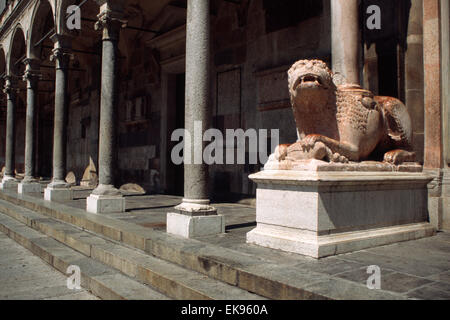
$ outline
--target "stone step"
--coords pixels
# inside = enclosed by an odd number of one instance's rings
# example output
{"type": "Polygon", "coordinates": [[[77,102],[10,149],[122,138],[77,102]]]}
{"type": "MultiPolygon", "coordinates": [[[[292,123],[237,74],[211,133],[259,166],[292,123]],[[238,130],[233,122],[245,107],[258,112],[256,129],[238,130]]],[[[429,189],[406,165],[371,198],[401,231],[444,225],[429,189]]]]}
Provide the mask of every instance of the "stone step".
{"type": "Polygon", "coordinates": [[[65,275],[70,265],[80,266],[81,278],[81,286],[100,298],[107,300],[167,300],[169,298],[150,287],[126,276],[113,268],[87,257],[54,239],[39,232],[4,214],[0,213],[0,231],[4,233],[8,236],[65,275]]]}
{"type": "MultiPolygon", "coordinates": [[[[144,252],[134,248],[127,247],[117,242],[100,237],[69,224],[45,217],[35,212],[19,207],[7,202],[0,200],[0,211],[37,231],[50,237],[90,258],[115,269],[130,277],[134,278],[157,289],[161,293],[175,299],[204,300],[208,299],[221,300],[235,299],[242,300],[251,300],[262,299],[261,297],[225,283],[210,278],[203,274],[186,269],[174,264],[151,256],[144,252]]],[[[2,220],[0,215],[0,225],[2,220]]]]}
{"type": "Polygon", "coordinates": [[[292,258],[284,254],[282,258],[275,258],[272,250],[260,247],[248,246],[233,249],[195,239],[187,239],[176,237],[165,232],[141,226],[136,224],[102,215],[91,214],[82,209],[75,208],[62,203],[44,201],[43,199],[27,195],[19,195],[14,192],[0,191],[0,199],[20,207],[29,209],[35,212],[58,221],[67,223],[125,246],[140,250],[155,257],[228,284],[270,299],[296,300],[309,299],[361,299],[362,295],[370,299],[404,299],[403,296],[382,290],[371,290],[362,284],[317,272],[296,267],[303,258],[299,257],[292,258]],[[330,290],[335,287],[344,288],[346,290],[330,290]],[[288,259],[290,268],[285,267],[288,259]]]}

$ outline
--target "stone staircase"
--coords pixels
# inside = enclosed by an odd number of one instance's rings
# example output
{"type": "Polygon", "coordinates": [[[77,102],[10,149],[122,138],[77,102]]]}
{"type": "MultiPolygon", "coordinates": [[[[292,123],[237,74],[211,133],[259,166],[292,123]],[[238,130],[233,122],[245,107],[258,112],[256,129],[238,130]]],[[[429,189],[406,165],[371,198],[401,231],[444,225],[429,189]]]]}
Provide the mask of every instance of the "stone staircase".
{"type": "MultiPolygon", "coordinates": [[[[282,253],[270,249],[238,243],[228,247],[225,242],[234,239],[227,237],[216,237],[212,240],[185,239],[168,234],[161,230],[141,226],[135,223],[102,215],[92,214],[64,203],[46,201],[39,197],[0,190],[0,229],[17,241],[64,273],[69,265],[79,265],[82,273],[82,286],[102,298],[115,298],[140,299],[156,297],[178,299],[229,299],[238,300],[267,298],[284,300],[335,299],[369,299],[373,300],[396,299],[405,299],[404,295],[384,290],[369,290],[365,284],[348,280],[320,271],[320,262],[307,257],[282,253]],[[132,294],[128,297],[120,291],[114,292],[113,288],[134,288],[137,293],[142,288],[149,290],[147,294],[132,294]],[[128,280],[115,281],[115,277],[128,280]],[[122,285],[129,282],[134,285],[122,285]]],[[[350,263],[348,267],[357,269],[364,265],[350,263]]],[[[333,259],[324,264],[336,263],[333,259]]],[[[349,264],[339,260],[341,264],[349,264]]]]}
{"type": "Polygon", "coordinates": [[[64,274],[70,265],[79,266],[81,271],[81,286],[103,299],[149,299],[153,300],[168,299],[207,300],[226,300],[230,299],[247,300],[255,300],[263,298],[247,291],[212,278],[198,272],[193,271],[150,255],[141,250],[90,232],[66,222],[55,219],[0,199],[0,231],[1,231],[64,274]]]}

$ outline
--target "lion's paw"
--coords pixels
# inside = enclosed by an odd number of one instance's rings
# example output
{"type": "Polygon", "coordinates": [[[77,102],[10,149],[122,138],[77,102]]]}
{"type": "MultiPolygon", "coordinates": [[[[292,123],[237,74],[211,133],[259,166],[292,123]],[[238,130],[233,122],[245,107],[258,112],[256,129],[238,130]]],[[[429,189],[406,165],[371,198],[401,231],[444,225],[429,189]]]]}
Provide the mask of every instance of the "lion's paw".
{"type": "Polygon", "coordinates": [[[300,141],[301,146],[303,150],[303,151],[308,152],[312,150],[316,147],[316,143],[320,142],[320,135],[308,135],[300,141]]]}
{"type": "Polygon", "coordinates": [[[274,152],[275,158],[278,162],[279,161],[285,160],[288,153],[288,146],[286,145],[281,145],[277,146],[274,152]]]}
{"type": "Polygon", "coordinates": [[[332,153],[329,157],[330,162],[337,163],[348,163],[349,161],[347,157],[343,156],[338,153],[332,153]]]}

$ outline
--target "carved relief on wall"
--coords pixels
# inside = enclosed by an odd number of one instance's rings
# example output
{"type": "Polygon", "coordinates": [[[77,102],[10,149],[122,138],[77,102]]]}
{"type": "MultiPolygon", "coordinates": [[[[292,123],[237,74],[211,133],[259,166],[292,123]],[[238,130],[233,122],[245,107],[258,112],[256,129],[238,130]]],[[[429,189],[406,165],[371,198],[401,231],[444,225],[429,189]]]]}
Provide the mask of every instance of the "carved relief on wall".
{"type": "Polygon", "coordinates": [[[289,108],[290,106],[290,101],[289,92],[286,88],[286,84],[288,79],[287,74],[289,66],[282,66],[274,68],[260,71],[255,74],[257,83],[257,107],[258,111],[265,111],[289,108]]]}

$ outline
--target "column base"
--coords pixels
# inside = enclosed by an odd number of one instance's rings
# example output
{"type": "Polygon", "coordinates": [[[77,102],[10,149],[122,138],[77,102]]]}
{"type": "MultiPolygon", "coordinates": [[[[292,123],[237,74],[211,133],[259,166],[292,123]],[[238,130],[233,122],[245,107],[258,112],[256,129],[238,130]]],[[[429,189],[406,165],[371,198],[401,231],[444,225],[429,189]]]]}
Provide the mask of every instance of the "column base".
{"type": "Polygon", "coordinates": [[[42,190],[41,184],[36,182],[23,182],[18,184],[18,192],[19,194],[36,193],[41,193],[41,188],[42,190]]]}
{"type": "Polygon", "coordinates": [[[18,182],[15,178],[11,177],[5,176],[0,184],[0,189],[3,190],[13,191],[17,191],[18,186],[18,182]]]}
{"type": "Polygon", "coordinates": [[[186,238],[191,238],[214,235],[218,234],[225,233],[225,217],[222,215],[216,215],[192,216],[184,214],[176,213],[167,213],[167,233],[177,235],[186,238]]]}
{"type": "Polygon", "coordinates": [[[95,213],[99,214],[104,213],[120,213],[125,212],[125,206],[126,204],[124,196],[98,195],[91,194],[87,199],[87,211],[91,213],[95,213]]]}
{"type": "Polygon", "coordinates": [[[68,201],[73,199],[73,190],[69,188],[57,188],[47,187],[44,191],[44,199],[47,201],[68,201]]]}

